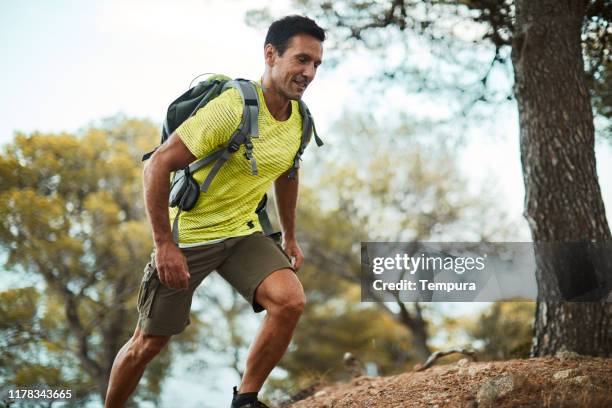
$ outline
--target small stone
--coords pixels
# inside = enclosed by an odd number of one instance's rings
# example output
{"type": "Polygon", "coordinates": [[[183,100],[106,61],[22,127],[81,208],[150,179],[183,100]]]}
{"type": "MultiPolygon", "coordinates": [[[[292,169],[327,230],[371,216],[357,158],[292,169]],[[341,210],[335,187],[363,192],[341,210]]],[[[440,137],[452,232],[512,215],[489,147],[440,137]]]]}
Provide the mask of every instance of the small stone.
{"type": "Polygon", "coordinates": [[[492,408],[496,406],[495,401],[499,398],[504,397],[514,390],[523,385],[526,381],[524,377],[514,374],[505,373],[494,378],[484,383],[480,388],[477,394],[477,403],[479,408],[492,408]]]}
{"type": "Polygon", "coordinates": [[[582,375],[584,376],[578,376],[571,379],[570,382],[575,384],[578,385],[584,385],[582,386],[588,385],[592,385],[592,382],[590,377],[586,375],[582,375]]]}
{"type": "Polygon", "coordinates": [[[474,377],[479,371],[480,370],[476,367],[468,367],[467,372],[467,373],[470,377],[474,377]]]}
{"type": "Polygon", "coordinates": [[[462,367],[468,364],[469,362],[470,361],[466,358],[462,358],[464,359],[460,359],[456,364],[457,366],[462,367]]]}
{"type": "Polygon", "coordinates": [[[476,374],[482,370],[478,367],[472,366],[468,367],[462,367],[456,371],[459,376],[467,376],[472,377],[476,376],[476,374]]]}
{"type": "Polygon", "coordinates": [[[587,375],[583,375],[565,379],[563,383],[570,386],[575,386],[583,388],[588,390],[597,392],[602,391],[606,389],[605,381],[587,375]]]}
{"type": "Polygon", "coordinates": [[[317,392],[314,395],[315,398],[318,398],[323,397],[327,395],[327,391],[323,390],[321,390],[317,392]]]}
{"type": "Polygon", "coordinates": [[[582,358],[582,356],[574,351],[570,351],[566,349],[562,349],[555,354],[555,358],[556,357],[562,361],[562,362],[570,360],[574,360],[582,358]]]}
{"type": "Polygon", "coordinates": [[[553,375],[553,379],[557,381],[560,380],[564,380],[569,378],[578,376],[580,374],[580,370],[576,369],[566,369],[568,370],[564,370],[557,372],[553,375]]]}

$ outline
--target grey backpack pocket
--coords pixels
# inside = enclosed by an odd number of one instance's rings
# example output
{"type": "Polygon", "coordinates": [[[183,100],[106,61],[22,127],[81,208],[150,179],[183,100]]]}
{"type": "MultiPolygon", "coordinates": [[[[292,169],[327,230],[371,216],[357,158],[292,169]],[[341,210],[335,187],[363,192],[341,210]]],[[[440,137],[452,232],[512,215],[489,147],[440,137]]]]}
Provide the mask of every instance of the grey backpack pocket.
{"type": "Polygon", "coordinates": [[[177,207],[184,211],[188,211],[194,208],[198,200],[200,192],[200,188],[198,182],[193,178],[187,166],[187,168],[177,171],[172,181],[169,197],[169,207],[177,207]]]}

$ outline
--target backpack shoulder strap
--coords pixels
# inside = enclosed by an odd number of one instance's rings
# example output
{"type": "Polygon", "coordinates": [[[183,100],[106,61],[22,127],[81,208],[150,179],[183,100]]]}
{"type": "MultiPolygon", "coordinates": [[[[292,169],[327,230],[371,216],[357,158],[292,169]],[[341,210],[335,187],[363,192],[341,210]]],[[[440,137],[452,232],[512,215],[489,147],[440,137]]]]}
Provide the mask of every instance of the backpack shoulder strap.
{"type": "Polygon", "coordinates": [[[238,78],[240,79],[231,80],[225,83],[222,89],[222,91],[231,87],[237,89],[243,101],[244,110],[241,123],[239,127],[245,127],[245,131],[248,131],[248,134],[255,138],[259,137],[258,117],[259,111],[259,100],[255,84],[248,80],[238,78]]]}
{"type": "Polygon", "coordinates": [[[290,179],[294,179],[300,166],[300,161],[305,149],[309,143],[313,134],[315,139],[316,144],[320,147],[324,144],[317,134],[312,116],[306,105],[302,100],[298,100],[299,109],[302,117],[302,133],[300,146],[295,156],[291,170],[288,176],[290,179]]]}
{"type": "Polygon", "coordinates": [[[243,103],[243,112],[240,124],[230,138],[228,145],[213,152],[207,156],[191,164],[189,169],[193,172],[216,160],[215,164],[200,187],[201,192],[206,192],[215,177],[223,165],[230,157],[234,153],[239,149],[241,144],[245,144],[246,148],[245,157],[251,162],[252,174],[257,175],[258,173],[256,161],[253,155],[253,146],[251,142],[251,137],[259,137],[258,119],[259,111],[259,100],[256,89],[254,84],[247,80],[241,79],[227,81],[220,92],[230,88],[236,88],[241,96],[243,103]]]}

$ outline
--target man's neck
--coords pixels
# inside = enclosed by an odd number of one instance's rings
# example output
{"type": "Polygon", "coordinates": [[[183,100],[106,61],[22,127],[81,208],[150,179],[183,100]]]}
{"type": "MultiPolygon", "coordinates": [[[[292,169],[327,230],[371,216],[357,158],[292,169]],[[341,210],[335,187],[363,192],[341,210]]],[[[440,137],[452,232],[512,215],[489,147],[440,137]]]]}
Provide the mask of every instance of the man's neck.
{"type": "Polygon", "coordinates": [[[278,92],[274,87],[271,80],[265,74],[261,81],[264,100],[268,110],[275,119],[279,121],[287,120],[291,114],[291,101],[280,94],[278,92]]]}

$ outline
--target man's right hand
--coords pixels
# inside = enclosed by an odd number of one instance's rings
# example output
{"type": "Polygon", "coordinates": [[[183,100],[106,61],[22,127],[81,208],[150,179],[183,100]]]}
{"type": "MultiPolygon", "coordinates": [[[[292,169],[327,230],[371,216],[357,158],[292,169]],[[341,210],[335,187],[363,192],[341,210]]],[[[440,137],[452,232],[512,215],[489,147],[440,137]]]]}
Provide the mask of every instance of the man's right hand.
{"type": "Polygon", "coordinates": [[[173,243],[168,243],[156,247],[155,263],[160,282],[169,288],[178,289],[187,289],[190,275],[189,273],[186,259],[179,248],[173,243]]]}
{"type": "Polygon", "coordinates": [[[172,232],[170,227],[168,205],[170,172],[183,168],[196,159],[176,133],[172,133],[168,140],[160,146],[145,164],[143,171],[143,181],[145,206],[152,230],[153,239],[156,249],[155,262],[160,282],[168,287],[176,289],[184,289],[188,288],[189,274],[187,262],[181,251],[172,240],[172,232]]]}

